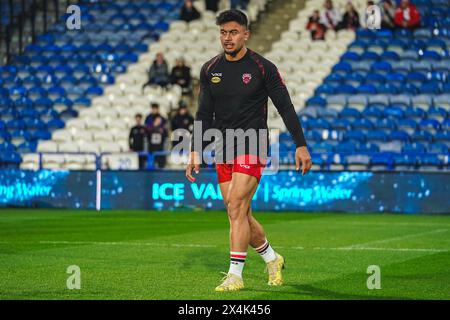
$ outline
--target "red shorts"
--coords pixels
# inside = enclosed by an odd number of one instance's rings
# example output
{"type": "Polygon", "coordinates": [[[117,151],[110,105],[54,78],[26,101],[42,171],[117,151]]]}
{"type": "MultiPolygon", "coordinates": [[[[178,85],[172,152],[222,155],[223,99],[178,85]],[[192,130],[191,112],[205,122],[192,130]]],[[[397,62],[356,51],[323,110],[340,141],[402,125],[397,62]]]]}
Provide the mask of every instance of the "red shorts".
{"type": "Polygon", "coordinates": [[[228,164],[216,164],[216,169],[218,176],[218,184],[222,183],[227,182],[232,180],[232,173],[237,172],[245,174],[256,177],[258,182],[259,183],[264,169],[266,165],[266,161],[263,159],[254,155],[242,155],[235,158],[232,163],[228,164]]]}

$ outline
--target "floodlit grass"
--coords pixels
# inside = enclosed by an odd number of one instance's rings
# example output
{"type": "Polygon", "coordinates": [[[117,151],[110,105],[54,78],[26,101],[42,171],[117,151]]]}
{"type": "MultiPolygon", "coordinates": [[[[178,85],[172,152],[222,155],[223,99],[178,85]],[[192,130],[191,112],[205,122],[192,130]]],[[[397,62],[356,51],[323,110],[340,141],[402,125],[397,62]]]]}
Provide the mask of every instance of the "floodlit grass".
{"type": "Polygon", "coordinates": [[[285,285],[281,287],[268,287],[263,260],[251,249],[244,271],[245,290],[234,293],[215,293],[214,289],[222,276],[219,271],[228,271],[229,258],[228,237],[228,220],[225,212],[170,212],[116,211],[20,210],[0,209],[0,299],[294,299],[450,299],[450,216],[440,216],[320,214],[314,213],[255,213],[256,218],[262,222],[272,245],[286,258],[285,285]],[[66,288],[67,268],[72,264],[81,268],[81,290],[70,290],[66,288]],[[378,265],[381,270],[381,290],[369,290],[366,285],[369,265],[378,265]]]}

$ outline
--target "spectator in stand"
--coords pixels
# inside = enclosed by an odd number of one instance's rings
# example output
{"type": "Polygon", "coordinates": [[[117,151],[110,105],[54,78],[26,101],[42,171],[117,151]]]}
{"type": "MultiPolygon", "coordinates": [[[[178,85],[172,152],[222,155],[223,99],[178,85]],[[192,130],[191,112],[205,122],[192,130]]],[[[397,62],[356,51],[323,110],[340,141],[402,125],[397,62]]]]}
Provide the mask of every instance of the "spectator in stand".
{"type": "MultiPolygon", "coordinates": [[[[158,152],[164,150],[164,144],[167,137],[167,131],[164,124],[162,116],[156,116],[153,121],[152,126],[147,129],[148,134],[149,148],[149,152],[158,152]]],[[[166,164],[166,155],[156,155],[154,158],[154,162],[158,168],[164,168],[166,164]]]]}
{"type": "Polygon", "coordinates": [[[231,0],[230,3],[231,9],[238,9],[238,7],[242,10],[247,10],[248,4],[249,4],[249,0],[231,0]]]}
{"type": "Polygon", "coordinates": [[[187,65],[186,67],[184,58],[178,58],[176,61],[176,65],[172,70],[170,78],[171,78],[171,83],[180,85],[182,89],[182,93],[185,94],[189,94],[189,96],[192,92],[191,81],[191,70],[187,65]]]}
{"type": "Polygon", "coordinates": [[[339,23],[341,22],[342,18],[340,11],[336,8],[334,6],[332,0],[326,0],[324,4],[324,9],[321,14],[321,23],[326,26],[327,29],[331,29],[337,31],[338,29],[339,23]]]}
{"type": "Polygon", "coordinates": [[[205,0],[206,11],[207,10],[212,11],[217,13],[218,9],[219,0],[205,0]]]}
{"type": "MultiPolygon", "coordinates": [[[[134,127],[131,128],[129,136],[129,146],[131,151],[137,152],[141,152],[145,151],[147,142],[147,132],[146,128],[142,123],[143,116],[139,113],[135,115],[135,119],[136,123],[134,127]]],[[[139,168],[142,169],[145,167],[145,163],[146,157],[142,155],[139,155],[139,168]]]]}
{"type": "Polygon", "coordinates": [[[185,22],[190,22],[199,19],[201,15],[200,14],[193,4],[192,0],[185,0],[180,15],[180,20],[187,21],[185,22]]]}
{"type": "Polygon", "coordinates": [[[158,85],[164,87],[166,87],[170,82],[168,67],[168,65],[162,53],[157,53],[156,58],[153,62],[149,70],[148,75],[148,81],[142,86],[142,90],[149,85],[158,85]]]}
{"type": "MultiPolygon", "coordinates": [[[[186,104],[182,101],[181,100],[179,108],[177,112],[171,121],[171,127],[172,131],[174,131],[178,129],[184,129],[184,131],[179,133],[184,137],[188,140],[193,129],[194,118],[189,112],[186,104]]],[[[182,141],[183,140],[179,140],[177,141],[173,141],[172,144],[174,146],[180,142],[178,141],[182,141]]]]}
{"type": "Polygon", "coordinates": [[[355,30],[359,28],[360,26],[360,21],[359,15],[355,8],[353,4],[349,1],[346,6],[346,12],[344,13],[343,18],[338,28],[339,29],[355,30]]]}
{"type": "Polygon", "coordinates": [[[318,40],[325,40],[326,27],[320,21],[320,14],[318,10],[315,10],[312,15],[313,16],[310,16],[307,24],[306,29],[309,30],[311,34],[311,38],[313,41],[318,40]]]}
{"type": "Polygon", "coordinates": [[[381,10],[382,18],[382,23],[381,27],[390,29],[395,28],[395,18],[394,20],[396,8],[392,0],[382,0],[379,5],[381,10]]]}
{"type": "Polygon", "coordinates": [[[374,1],[367,1],[366,7],[364,7],[360,13],[360,23],[361,27],[366,28],[367,26],[368,15],[367,12],[368,7],[375,5],[374,1]]]}
{"type": "Polygon", "coordinates": [[[159,105],[160,104],[155,103],[151,103],[151,110],[150,114],[146,117],[145,121],[145,125],[149,130],[153,125],[154,119],[158,117],[160,117],[164,127],[166,126],[167,120],[160,114],[159,105]]]}
{"type": "Polygon", "coordinates": [[[400,4],[395,12],[395,24],[399,27],[406,28],[410,28],[412,29],[418,27],[421,19],[420,14],[415,5],[408,0],[401,0],[400,4]]]}

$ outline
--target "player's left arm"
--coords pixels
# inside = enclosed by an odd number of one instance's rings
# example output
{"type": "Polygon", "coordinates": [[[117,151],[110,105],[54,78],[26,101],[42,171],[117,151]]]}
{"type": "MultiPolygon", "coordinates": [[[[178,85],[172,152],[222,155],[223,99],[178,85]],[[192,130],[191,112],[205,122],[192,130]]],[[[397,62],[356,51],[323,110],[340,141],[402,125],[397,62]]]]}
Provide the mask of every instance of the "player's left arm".
{"type": "Polygon", "coordinates": [[[295,161],[296,165],[296,170],[300,170],[300,162],[302,166],[302,175],[306,174],[311,169],[312,165],[311,157],[308,150],[302,127],[297,115],[284,81],[275,65],[269,62],[265,62],[265,84],[270,98],[274,104],[283,120],[296,145],[295,161]]]}

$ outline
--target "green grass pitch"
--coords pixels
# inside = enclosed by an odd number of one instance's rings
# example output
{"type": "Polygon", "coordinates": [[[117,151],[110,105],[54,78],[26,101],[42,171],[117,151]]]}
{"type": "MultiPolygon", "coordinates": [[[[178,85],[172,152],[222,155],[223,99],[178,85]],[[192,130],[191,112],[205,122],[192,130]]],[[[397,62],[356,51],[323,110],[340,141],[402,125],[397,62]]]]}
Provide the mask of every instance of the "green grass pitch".
{"type": "Polygon", "coordinates": [[[0,209],[0,299],[295,299],[450,299],[450,216],[419,216],[384,214],[371,215],[308,213],[255,213],[256,218],[262,222],[273,246],[286,257],[285,285],[281,287],[268,287],[263,260],[251,249],[244,270],[245,290],[232,293],[215,293],[214,288],[221,278],[220,271],[228,271],[228,220],[225,212],[187,212],[104,211],[36,210],[0,209]],[[81,271],[81,290],[69,290],[66,286],[69,265],[78,265],[81,271]],[[369,265],[379,265],[381,273],[381,289],[369,290],[366,285],[368,276],[367,269],[369,265]]]}

